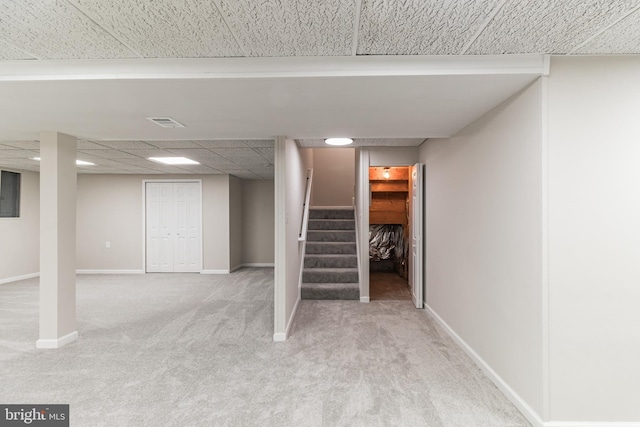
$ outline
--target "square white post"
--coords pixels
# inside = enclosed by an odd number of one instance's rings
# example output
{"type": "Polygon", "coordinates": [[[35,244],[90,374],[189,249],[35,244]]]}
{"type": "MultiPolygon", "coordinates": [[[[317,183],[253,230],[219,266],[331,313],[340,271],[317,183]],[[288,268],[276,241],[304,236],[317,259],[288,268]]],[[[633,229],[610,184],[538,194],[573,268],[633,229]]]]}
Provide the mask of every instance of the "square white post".
{"type": "Polygon", "coordinates": [[[42,132],[40,136],[40,306],[39,339],[36,344],[36,348],[57,348],[77,340],[78,336],[76,328],[76,198],[77,176],[75,163],[77,148],[75,137],[55,132],[42,132]]]}

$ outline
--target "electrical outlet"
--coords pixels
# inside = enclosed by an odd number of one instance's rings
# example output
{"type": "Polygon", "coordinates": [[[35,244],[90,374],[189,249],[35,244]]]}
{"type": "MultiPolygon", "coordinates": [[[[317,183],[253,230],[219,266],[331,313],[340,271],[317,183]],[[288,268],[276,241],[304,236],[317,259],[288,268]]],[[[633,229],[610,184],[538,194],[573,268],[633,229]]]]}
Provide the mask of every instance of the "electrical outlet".
{"type": "Polygon", "coordinates": [[[105,244],[105,248],[109,249],[111,246],[109,241],[106,241],[105,244]]]}

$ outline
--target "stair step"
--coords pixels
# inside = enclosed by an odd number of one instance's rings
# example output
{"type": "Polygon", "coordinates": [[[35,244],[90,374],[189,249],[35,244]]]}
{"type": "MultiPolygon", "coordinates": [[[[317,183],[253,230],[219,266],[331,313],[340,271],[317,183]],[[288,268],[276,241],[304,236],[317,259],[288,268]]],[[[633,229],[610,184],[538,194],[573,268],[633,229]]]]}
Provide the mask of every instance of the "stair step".
{"type": "Polygon", "coordinates": [[[338,231],[332,230],[309,230],[307,233],[307,241],[322,242],[355,242],[355,231],[347,230],[342,230],[338,231]]]}
{"type": "Polygon", "coordinates": [[[353,208],[337,209],[314,208],[310,208],[309,213],[309,219],[354,219],[354,212],[353,208]]]}
{"type": "Polygon", "coordinates": [[[358,272],[357,268],[305,268],[303,271],[302,281],[305,283],[358,283],[358,272]]]}
{"type": "Polygon", "coordinates": [[[302,283],[301,292],[301,299],[340,300],[359,300],[359,283],[302,283]]]}
{"type": "Polygon", "coordinates": [[[351,219],[310,219],[308,223],[308,230],[355,230],[355,220],[351,219]]]}
{"type": "Polygon", "coordinates": [[[305,256],[304,265],[305,268],[357,268],[357,256],[355,255],[342,254],[334,255],[318,254],[316,255],[308,254],[305,256]]]}
{"type": "Polygon", "coordinates": [[[306,254],[356,254],[356,242],[307,242],[306,247],[306,254]]]}

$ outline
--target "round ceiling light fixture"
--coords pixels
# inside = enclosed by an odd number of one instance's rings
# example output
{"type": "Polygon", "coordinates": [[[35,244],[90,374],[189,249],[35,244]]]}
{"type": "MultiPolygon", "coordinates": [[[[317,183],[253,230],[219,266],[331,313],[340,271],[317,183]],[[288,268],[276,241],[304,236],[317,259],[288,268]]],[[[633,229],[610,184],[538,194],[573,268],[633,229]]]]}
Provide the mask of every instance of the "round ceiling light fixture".
{"type": "Polygon", "coordinates": [[[349,145],[353,143],[353,139],[349,138],[329,138],[325,139],[325,144],[336,146],[342,146],[349,145]]]}

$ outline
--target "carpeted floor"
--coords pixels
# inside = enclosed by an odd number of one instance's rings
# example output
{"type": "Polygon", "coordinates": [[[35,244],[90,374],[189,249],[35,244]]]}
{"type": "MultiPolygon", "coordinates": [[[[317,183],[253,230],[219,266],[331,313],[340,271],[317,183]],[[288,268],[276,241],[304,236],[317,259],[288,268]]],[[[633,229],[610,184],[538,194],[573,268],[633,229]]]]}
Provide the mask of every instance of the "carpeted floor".
{"type": "Polygon", "coordinates": [[[37,279],[0,285],[0,403],[69,403],[72,426],[507,426],[529,426],[517,410],[423,311],[412,308],[410,301],[376,301],[366,304],[353,301],[301,301],[290,339],[284,343],[272,343],[273,301],[273,269],[244,269],[227,276],[172,274],[78,276],[77,295],[79,341],[57,350],[35,350],[38,333],[38,304],[37,279]]]}

